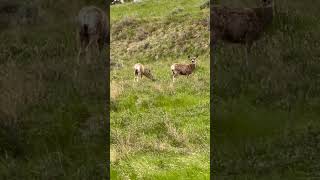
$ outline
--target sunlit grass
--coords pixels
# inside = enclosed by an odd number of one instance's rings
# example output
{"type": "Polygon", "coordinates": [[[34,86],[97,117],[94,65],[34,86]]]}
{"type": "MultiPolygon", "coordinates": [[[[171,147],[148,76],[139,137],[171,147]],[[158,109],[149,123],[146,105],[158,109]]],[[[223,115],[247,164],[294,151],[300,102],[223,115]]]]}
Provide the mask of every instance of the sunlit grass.
{"type": "Polygon", "coordinates": [[[111,55],[114,63],[118,64],[119,68],[115,67],[111,72],[111,91],[112,99],[111,120],[111,169],[112,179],[118,179],[128,178],[135,179],[209,179],[209,134],[210,122],[209,118],[210,74],[209,51],[209,33],[207,25],[196,24],[199,19],[204,19],[208,17],[208,9],[200,11],[201,1],[146,1],[141,3],[112,6],[111,12],[112,26],[116,28],[112,32],[111,55]],[[170,66],[174,63],[189,63],[187,55],[199,55],[197,67],[195,71],[189,78],[180,76],[174,84],[172,80],[170,66]],[[157,80],[154,82],[144,77],[139,83],[133,81],[134,77],[133,65],[139,62],[149,67],[157,80]],[[144,50],[145,44],[151,45],[144,50]]]}

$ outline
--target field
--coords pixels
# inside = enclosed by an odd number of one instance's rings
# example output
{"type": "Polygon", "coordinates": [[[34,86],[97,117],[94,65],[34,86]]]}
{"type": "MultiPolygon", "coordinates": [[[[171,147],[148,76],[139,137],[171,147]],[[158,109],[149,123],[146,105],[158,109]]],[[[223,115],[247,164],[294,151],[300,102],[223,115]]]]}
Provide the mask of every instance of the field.
{"type": "MultiPolygon", "coordinates": [[[[320,29],[319,12],[316,7],[320,6],[319,2],[311,1],[275,1],[276,11],[273,23],[263,38],[254,45],[254,50],[249,56],[249,68],[245,69],[245,50],[243,46],[220,42],[214,57],[214,105],[214,132],[213,171],[216,179],[232,179],[236,177],[240,179],[297,179],[320,178],[320,170],[319,162],[320,154],[320,130],[319,111],[320,103],[319,99],[320,87],[319,81],[320,63],[319,33],[320,29]]],[[[236,6],[255,6],[254,1],[221,1],[220,4],[236,6]]]]}
{"type": "MultiPolygon", "coordinates": [[[[105,59],[94,59],[87,65],[82,62],[78,65],[76,61],[77,50],[75,17],[79,9],[85,4],[93,4],[92,2],[76,1],[52,1],[48,0],[38,1],[10,1],[9,8],[5,8],[9,1],[3,0],[0,5],[0,75],[0,179],[31,179],[104,179],[106,175],[106,141],[107,137],[106,128],[106,63],[105,59]],[[26,17],[26,21],[19,21],[22,17],[26,17]],[[29,6],[32,11],[28,10],[29,6]]],[[[94,2],[101,7],[103,3],[96,1],[94,2]]]]}
{"type": "MultiPolygon", "coordinates": [[[[111,105],[111,179],[209,179],[209,137],[210,124],[209,117],[213,112],[213,157],[212,161],[215,179],[320,179],[320,121],[320,80],[320,33],[320,1],[277,0],[275,17],[272,25],[261,40],[256,43],[249,57],[249,68],[244,67],[244,47],[220,42],[214,56],[214,61],[210,63],[209,30],[209,8],[199,10],[205,0],[146,0],[139,4],[128,3],[111,7],[111,105]],[[178,77],[176,82],[172,83],[170,65],[176,62],[188,63],[187,55],[199,55],[196,72],[189,77],[178,77]],[[137,61],[151,68],[157,81],[153,82],[145,78],[137,83],[133,81],[133,66],[137,61]],[[210,84],[213,90],[211,96],[214,102],[214,108],[210,114],[210,84]],[[210,65],[213,65],[214,78],[210,83],[210,65]]],[[[31,0],[23,1],[1,0],[0,7],[0,170],[0,179],[106,179],[107,139],[106,126],[107,77],[105,57],[96,57],[88,64],[76,62],[77,46],[74,18],[81,7],[86,4],[95,4],[101,8],[105,1],[83,0],[79,1],[49,0],[31,0]],[[9,2],[19,10],[4,7],[9,2]],[[39,13],[31,13],[26,8],[37,9],[39,13]]],[[[221,0],[216,3],[235,6],[255,6],[254,0],[221,0]]]]}
{"type": "Polygon", "coordinates": [[[209,179],[209,132],[210,128],[209,111],[210,84],[209,31],[208,21],[209,15],[209,9],[199,10],[204,1],[194,0],[186,0],[174,1],[164,0],[160,1],[152,0],[148,0],[136,4],[130,3],[119,5],[111,6],[111,121],[111,179],[209,179]],[[189,77],[178,77],[176,82],[172,83],[170,66],[174,63],[189,63],[188,55],[194,56],[199,55],[195,72],[189,77]],[[134,72],[133,67],[135,63],[142,63],[149,67],[158,81],[154,82],[145,78],[138,82],[134,82],[134,72]]]}

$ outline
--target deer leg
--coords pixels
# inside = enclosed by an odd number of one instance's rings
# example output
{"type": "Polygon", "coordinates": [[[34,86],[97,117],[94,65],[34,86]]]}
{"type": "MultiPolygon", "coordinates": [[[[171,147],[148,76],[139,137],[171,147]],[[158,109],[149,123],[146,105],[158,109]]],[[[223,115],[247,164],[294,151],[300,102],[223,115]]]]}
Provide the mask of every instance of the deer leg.
{"type": "Polygon", "coordinates": [[[172,71],[172,80],[174,83],[174,74],[175,74],[173,70],[172,71]]]}
{"type": "Polygon", "coordinates": [[[95,48],[95,53],[98,55],[100,55],[101,51],[100,52],[99,42],[98,38],[95,42],[95,46],[94,50],[95,48]]]}
{"type": "Polygon", "coordinates": [[[136,69],[135,68],[134,75],[135,79],[134,80],[138,82],[139,75],[139,71],[136,69]]]}
{"type": "Polygon", "coordinates": [[[89,37],[89,42],[88,42],[86,47],[85,48],[85,52],[90,55],[87,56],[87,65],[89,62],[89,58],[91,58],[92,46],[92,45],[95,41],[95,39],[96,38],[92,37],[90,39],[89,37]]]}
{"type": "Polygon", "coordinates": [[[86,63],[88,64],[90,56],[91,56],[89,49],[92,43],[92,42],[91,38],[90,41],[88,37],[85,41],[85,44],[83,46],[83,50],[81,51],[84,51],[86,56],[86,63]]]}
{"type": "Polygon", "coordinates": [[[77,64],[81,63],[80,62],[80,58],[82,53],[82,45],[81,47],[80,45],[78,54],[77,59],[77,64]]]}
{"type": "Polygon", "coordinates": [[[102,51],[101,52],[102,48],[100,50],[100,46],[101,42],[100,44],[101,40],[101,36],[100,38],[99,35],[94,35],[93,38],[94,47],[93,45],[94,51],[93,51],[95,55],[95,57],[100,56],[102,51]]]}
{"type": "Polygon", "coordinates": [[[77,34],[77,44],[79,47],[79,48],[77,56],[77,64],[79,64],[80,60],[81,53],[82,51],[82,37],[79,31],[77,34]]]}
{"type": "Polygon", "coordinates": [[[77,63],[80,64],[80,60],[81,56],[84,52],[83,53],[85,45],[88,43],[87,39],[80,34],[79,37],[79,42],[80,40],[79,45],[80,43],[79,48],[79,50],[77,59],[77,63]]]}
{"type": "Polygon", "coordinates": [[[141,81],[142,77],[142,74],[143,73],[139,72],[138,73],[137,81],[138,79],[137,83],[138,82],[140,78],[141,81]]]}
{"type": "Polygon", "coordinates": [[[177,74],[175,73],[174,72],[172,78],[173,76],[173,82],[175,82],[177,74]]]}
{"type": "Polygon", "coordinates": [[[138,82],[139,80],[140,75],[141,77],[140,72],[135,71],[135,81],[138,82]]]}
{"type": "Polygon", "coordinates": [[[82,34],[77,35],[79,36],[78,40],[79,38],[79,46],[78,59],[77,60],[79,65],[81,56],[83,53],[83,46],[84,48],[86,41],[87,43],[86,39],[87,40],[82,34]]]}
{"type": "Polygon", "coordinates": [[[89,48],[94,41],[95,40],[91,39],[90,40],[85,49],[85,51],[89,51],[89,48]]]}

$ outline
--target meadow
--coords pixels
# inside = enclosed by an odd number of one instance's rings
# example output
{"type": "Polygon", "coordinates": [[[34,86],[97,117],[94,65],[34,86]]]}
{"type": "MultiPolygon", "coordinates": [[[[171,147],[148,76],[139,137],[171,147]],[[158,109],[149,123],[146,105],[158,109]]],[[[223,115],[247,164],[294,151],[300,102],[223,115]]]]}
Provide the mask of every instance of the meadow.
{"type": "MultiPolygon", "coordinates": [[[[275,14],[272,25],[268,28],[263,38],[255,43],[253,50],[249,56],[249,67],[245,69],[245,48],[240,45],[219,42],[214,55],[214,82],[213,87],[214,114],[213,139],[214,143],[213,158],[213,171],[216,179],[307,179],[320,177],[319,156],[320,148],[319,111],[320,103],[319,94],[320,90],[319,79],[320,66],[319,25],[319,2],[311,1],[275,1],[275,14]]],[[[256,6],[255,1],[248,0],[234,1],[224,1],[220,0],[219,4],[237,7],[251,7],[256,6]]]]}
{"type": "Polygon", "coordinates": [[[104,1],[52,1],[48,0],[8,1],[3,0],[0,5],[0,93],[0,179],[8,179],[12,180],[19,179],[106,179],[106,172],[107,146],[106,141],[108,137],[106,133],[106,111],[107,93],[106,58],[92,59],[89,64],[77,63],[76,58],[78,47],[76,36],[76,25],[74,21],[79,9],[86,4],[94,4],[103,8],[104,1]]]}
{"type": "Polygon", "coordinates": [[[128,3],[120,5],[111,6],[111,113],[111,179],[209,179],[209,164],[210,96],[210,66],[209,27],[208,23],[209,17],[209,9],[199,10],[204,1],[190,0],[171,1],[167,0],[158,1],[154,0],[147,0],[140,3],[128,3]],[[180,76],[174,84],[172,80],[170,66],[174,63],[189,63],[188,55],[192,56],[199,55],[195,72],[189,78],[180,76]],[[134,71],[133,67],[135,63],[141,63],[149,67],[157,80],[154,82],[146,78],[134,83],[134,71]]]}
{"type": "MultiPolygon", "coordinates": [[[[111,105],[111,179],[209,179],[209,174],[210,84],[213,90],[212,98],[214,102],[213,151],[213,171],[216,179],[317,179],[320,175],[320,144],[319,101],[320,43],[319,2],[310,0],[303,1],[293,0],[276,1],[276,12],[274,21],[264,37],[254,45],[254,49],[250,55],[250,69],[244,69],[244,47],[221,42],[214,56],[214,61],[210,63],[209,30],[209,9],[199,10],[204,1],[196,0],[162,1],[147,0],[137,4],[128,3],[111,7],[111,105]],[[171,79],[170,65],[175,62],[188,62],[187,56],[199,54],[197,70],[188,78],[180,76],[173,85],[171,79]],[[138,62],[145,64],[152,69],[157,81],[153,82],[145,78],[137,84],[133,80],[133,65],[138,62]],[[214,80],[210,82],[210,64],[214,66],[214,80]],[[251,79],[245,77],[249,72],[251,79]]],[[[107,78],[105,58],[95,59],[88,64],[76,62],[77,49],[74,18],[81,7],[86,4],[95,4],[102,7],[104,1],[27,0],[23,6],[39,10],[38,14],[22,14],[28,11],[22,8],[17,15],[0,6],[0,179],[106,179],[107,140],[106,127],[107,78]],[[20,13],[32,21],[19,22],[20,13]]],[[[254,0],[221,0],[216,3],[236,6],[254,6],[254,0]]]]}

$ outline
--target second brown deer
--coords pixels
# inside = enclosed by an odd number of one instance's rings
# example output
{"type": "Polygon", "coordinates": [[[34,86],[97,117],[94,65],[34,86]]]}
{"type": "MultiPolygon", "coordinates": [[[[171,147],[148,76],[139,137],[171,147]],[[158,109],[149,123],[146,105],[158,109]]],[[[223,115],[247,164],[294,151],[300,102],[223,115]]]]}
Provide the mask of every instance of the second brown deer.
{"type": "Polygon", "coordinates": [[[189,60],[190,58],[191,63],[189,64],[182,64],[176,63],[171,66],[171,67],[173,82],[175,82],[176,77],[179,75],[185,75],[189,77],[190,74],[192,74],[196,67],[196,58],[197,60],[198,56],[193,56],[195,57],[188,56],[189,60]]]}
{"type": "Polygon", "coordinates": [[[267,26],[271,24],[273,17],[273,0],[261,0],[261,7],[251,8],[233,8],[222,6],[217,6],[213,5],[211,9],[211,25],[213,29],[211,32],[212,42],[214,47],[215,46],[219,38],[227,42],[243,44],[246,45],[246,63],[248,66],[248,54],[250,52],[253,42],[261,38],[261,37],[266,30],[267,26]]]}

